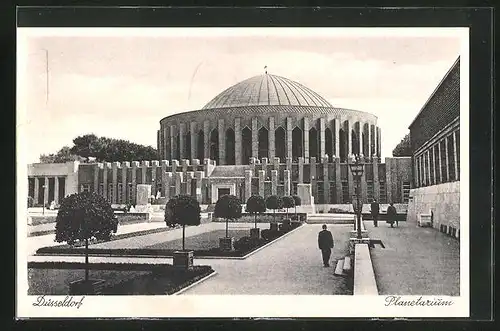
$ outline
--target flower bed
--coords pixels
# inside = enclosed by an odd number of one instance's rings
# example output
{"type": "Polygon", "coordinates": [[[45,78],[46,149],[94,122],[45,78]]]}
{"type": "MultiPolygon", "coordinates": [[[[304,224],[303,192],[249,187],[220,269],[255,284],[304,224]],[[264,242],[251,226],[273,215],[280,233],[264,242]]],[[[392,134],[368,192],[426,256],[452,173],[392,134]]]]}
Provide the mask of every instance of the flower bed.
{"type": "MultiPolygon", "coordinates": [[[[167,264],[137,264],[91,263],[89,266],[91,278],[102,279],[106,281],[101,295],[159,295],[172,294],[215,272],[210,266],[194,266],[192,270],[179,269],[167,264]]],[[[29,295],[68,295],[69,283],[84,277],[84,263],[50,262],[28,263],[29,295]]]]}

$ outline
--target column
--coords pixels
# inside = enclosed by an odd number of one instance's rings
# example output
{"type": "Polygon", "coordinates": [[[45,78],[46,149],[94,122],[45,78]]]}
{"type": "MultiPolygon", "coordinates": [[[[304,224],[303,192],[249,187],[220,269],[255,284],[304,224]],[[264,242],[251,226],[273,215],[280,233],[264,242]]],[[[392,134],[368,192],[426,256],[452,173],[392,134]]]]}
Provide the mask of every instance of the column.
{"type": "MultiPolygon", "coordinates": [[[[319,122],[320,126],[320,147],[319,145],[320,159],[321,159],[325,156],[326,152],[325,147],[325,128],[326,130],[325,123],[325,118],[320,118],[319,122]]],[[[330,154],[331,152],[327,153],[330,154]]]]}
{"type": "Polygon", "coordinates": [[[262,158],[261,167],[261,171],[262,169],[265,173],[265,176],[267,176],[268,159],[269,158],[262,158]]]}
{"type": "Polygon", "coordinates": [[[194,179],[195,179],[194,172],[187,172],[186,175],[186,190],[185,194],[191,196],[192,196],[191,186],[193,178],[194,179]]]}
{"type": "Polygon", "coordinates": [[[340,126],[340,120],[337,118],[335,118],[334,121],[334,126],[335,126],[334,130],[335,156],[340,157],[340,147],[339,142],[340,138],[339,134],[340,126]]]}
{"type": "Polygon", "coordinates": [[[39,193],[39,179],[36,177],[34,177],[34,198],[34,205],[38,204],[39,203],[38,199],[39,193]]]}
{"type": "Polygon", "coordinates": [[[174,174],[178,171],[179,165],[179,161],[177,160],[172,160],[172,171],[174,174]]]}
{"type": "Polygon", "coordinates": [[[113,162],[112,165],[112,191],[111,202],[112,204],[116,204],[117,202],[117,178],[118,168],[120,164],[119,162],[113,162]]]}
{"type": "Polygon", "coordinates": [[[258,158],[258,134],[257,121],[257,117],[256,119],[255,117],[251,119],[252,141],[252,157],[257,158],[258,158]]]}
{"type": "Polygon", "coordinates": [[[185,174],[187,172],[189,164],[189,160],[185,159],[182,159],[181,162],[181,166],[182,170],[181,171],[185,174]]]}
{"type": "Polygon", "coordinates": [[[280,162],[280,158],[279,157],[275,157],[273,160],[273,166],[274,170],[279,171],[280,162]]]}
{"type": "Polygon", "coordinates": [[[246,203],[251,196],[252,194],[252,171],[250,170],[245,170],[245,184],[244,182],[245,190],[245,199],[244,203],[246,203]]]}
{"type": "Polygon", "coordinates": [[[438,149],[438,162],[439,166],[438,169],[440,177],[440,183],[442,183],[444,182],[442,174],[442,165],[441,160],[442,160],[440,143],[439,141],[437,145],[438,149]]]}
{"type": "Polygon", "coordinates": [[[286,169],[290,171],[292,170],[292,159],[291,157],[287,157],[285,161],[286,161],[286,169]]]}
{"type": "Polygon", "coordinates": [[[181,189],[182,187],[183,177],[183,173],[179,172],[178,172],[176,173],[175,174],[175,194],[177,195],[181,195],[182,193],[181,189]]]}
{"type": "Polygon", "coordinates": [[[362,138],[363,130],[363,124],[359,119],[358,121],[358,141],[358,150],[360,155],[363,154],[363,142],[362,138]]]}
{"type": "Polygon", "coordinates": [[[181,159],[182,159],[186,157],[185,148],[186,144],[185,137],[186,131],[186,127],[185,123],[180,123],[179,128],[179,146],[178,146],[180,153],[179,152],[180,158],[181,159]]]}
{"type": "Polygon", "coordinates": [[[173,180],[173,173],[171,172],[165,172],[165,179],[163,183],[164,191],[164,195],[167,201],[174,195],[171,189],[171,187],[173,180]]]}
{"type": "Polygon", "coordinates": [[[204,172],[202,171],[197,171],[195,172],[196,184],[196,197],[197,201],[201,204],[203,200],[202,189],[202,185],[204,176],[204,172]]]}
{"type": "Polygon", "coordinates": [[[316,157],[310,157],[310,181],[311,185],[312,195],[317,199],[318,194],[317,193],[317,174],[316,157]]]}
{"type": "Polygon", "coordinates": [[[167,190],[167,182],[166,184],[167,179],[166,176],[167,178],[166,171],[167,173],[167,168],[169,164],[168,160],[161,160],[161,178],[162,188],[162,192],[161,196],[167,198],[168,201],[167,190]]]}
{"type": "Polygon", "coordinates": [[[198,136],[196,133],[196,122],[191,122],[190,125],[190,136],[191,142],[190,146],[191,158],[189,159],[193,159],[197,158],[198,137],[198,136]]]}
{"type": "Polygon", "coordinates": [[[433,165],[432,171],[434,179],[434,184],[438,184],[438,180],[436,174],[436,167],[437,167],[435,155],[435,144],[431,149],[432,157],[431,155],[433,162],[432,161],[433,165]]]}
{"type": "Polygon", "coordinates": [[[54,179],[54,200],[57,205],[59,202],[59,180],[58,176],[55,176],[54,179]]]}
{"type": "Polygon", "coordinates": [[[218,135],[219,141],[219,160],[217,160],[219,165],[224,165],[226,164],[225,155],[225,145],[226,137],[224,123],[224,119],[219,119],[218,122],[218,129],[219,137],[218,135]]]}
{"type": "Polygon", "coordinates": [[[299,157],[298,160],[298,183],[303,183],[304,169],[304,157],[299,157]]]}
{"type": "Polygon", "coordinates": [[[379,128],[377,128],[378,133],[377,137],[378,141],[378,152],[377,156],[380,157],[381,155],[381,129],[379,128]]]}
{"type": "Polygon", "coordinates": [[[44,204],[47,204],[48,202],[49,188],[48,177],[45,177],[44,180],[44,204]]]}
{"type": "MultiPolygon", "coordinates": [[[[428,172],[429,184],[432,185],[434,184],[433,179],[432,177],[431,179],[431,172],[432,170],[430,164],[431,159],[430,150],[428,150],[426,151],[427,155],[427,162],[428,172]]],[[[435,181],[435,176],[434,179],[435,181]]]]}
{"type": "Polygon", "coordinates": [[[378,150],[377,146],[378,136],[377,127],[374,123],[373,130],[373,155],[378,157],[378,150]]]}
{"type": "Polygon", "coordinates": [[[271,189],[272,195],[277,195],[278,176],[278,171],[276,170],[272,170],[271,173],[271,189]]]}
{"type": "Polygon", "coordinates": [[[139,166],[139,162],[137,161],[133,161],[131,162],[132,170],[132,177],[131,175],[132,188],[130,194],[130,203],[135,205],[136,204],[137,176],[137,170],[139,166]]]}
{"type": "Polygon", "coordinates": [[[342,192],[341,169],[340,171],[340,155],[336,155],[338,156],[334,159],[335,169],[335,180],[336,192],[337,200],[334,202],[338,204],[343,203],[342,192]]]}
{"type": "Polygon", "coordinates": [[[455,180],[457,180],[461,177],[459,177],[459,173],[457,155],[457,131],[454,131],[453,134],[453,142],[454,162],[455,176],[455,180]]]}
{"type": "Polygon", "coordinates": [[[379,163],[378,159],[376,155],[374,155],[372,165],[373,163],[373,182],[374,190],[373,194],[375,199],[379,202],[380,202],[380,190],[379,173],[378,166],[379,168],[379,163]]]}
{"type": "Polygon", "coordinates": [[[149,161],[142,161],[141,164],[141,183],[143,184],[147,184],[147,172],[149,165],[149,161]]]}
{"type": "Polygon", "coordinates": [[[109,166],[110,166],[108,162],[104,162],[103,165],[103,190],[102,194],[105,199],[108,200],[108,170],[109,166]]]}
{"type": "Polygon", "coordinates": [[[367,157],[371,157],[372,155],[372,150],[371,145],[372,147],[371,140],[372,135],[371,132],[371,125],[372,124],[368,123],[368,127],[367,134],[368,134],[367,139],[368,144],[367,149],[367,157]]]}
{"type": "Polygon", "coordinates": [[[307,160],[309,159],[309,120],[306,118],[304,118],[303,128],[304,126],[303,133],[303,143],[304,159],[307,160]]]}
{"type": "Polygon", "coordinates": [[[324,199],[323,203],[327,204],[330,203],[330,190],[329,171],[328,160],[328,156],[323,156],[322,160],[323,166],[323,185],[324,199]]]}
{"type": "Polygon", "coordinates": [[[353,151],[352,146],[352,124],[351,120],[348,120],[347,123],[346,127],[347,133],[347,144],[346,148],[347,154],[347,158],[349,158],[351,154],[352,156],[353,151]]]}
{"type": "Polygon", "coordinates": [[[127,179],[128,170],[130,167],[130,162],[129,162],[126,161],[121,163],[122,173],[121,179],[122,185],[122,199],[121,203],[126,203],[127,201],[128,177],[127,179]]]}
{"type": "Polygon", "coordinates": [[[259,195],[265,198],[265,175],[264,171],[260,170],[258,172],[258,181],[259,191],[259,195]]]}
{"type": "Polygon", "coordinates": [[[287,149],[285,158],[286,157],[292,157],[292,119],[291,117],[287,117],[286,120],[286,135],[287,143],[286,142],[287,149]]]}
{"type": "Polygon", "coordinates": [[[204,157],[206,158],[210,158],[210,122],[207,120],[205,120],[204,123],[204,157]]]}
{"type": "Polygon", "coordinates": [[[170,154],[171,147],[170,149],[170,139],[169,130],[168,126],[164,126],[163,130],[164,140],[164,149],[163,156],[162,158],[166,159],[170,159],[171,155],[170,154]]]}
{"type": "Polygon", "coordinates": [[[273,160],[275,156],[275,118],[273,117],[269,117],[269,125],[268,144],[268,155],[269,159],[273,160]]]}
{"type": "Polygon", "coordinates": [[[153,194],[156,198],[157,190],[157,184],[161,179],[160,177],[157,182],[157,168],[159,167],[159,161],[155,160],[151,161],[151,174],[152,190],[151,188],[152,196],[153,194]]]}
{"type": "Polygon", "coordinates": [[[449,159],[448,154],[449,156],[448,145],[448,141],[447,137],[444,138],[445,148],[446,166],[446,174],[447,182],[451,181],[450,180],[449,171],[449,159]]]}
{"type": "Polygon", "coordinates": [[[284,196],[290,196],[291,194],[291,171],[289,170],[284,170],[284,196]]]}
{"type": "Polygon", "coordinates": [[[241,156],[242,148],[242,134],[241,129],[240,118],[236,118],[234,123],[235,127],[235,164],[237,165],[241,165],[241,161],[242,155],[241,156]]]}

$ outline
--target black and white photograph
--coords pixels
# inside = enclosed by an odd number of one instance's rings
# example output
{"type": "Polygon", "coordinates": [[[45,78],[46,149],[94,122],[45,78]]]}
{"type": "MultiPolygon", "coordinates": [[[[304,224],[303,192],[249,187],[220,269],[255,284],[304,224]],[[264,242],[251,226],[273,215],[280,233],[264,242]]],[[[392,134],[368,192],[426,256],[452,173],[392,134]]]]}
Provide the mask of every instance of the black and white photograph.
{"type": "Polygon", "coordinates": [[[276,316],[297,317],[467,317],[469,312],[468,119],[469,40],[466,28],[17,28],[17,287],[19,315],[30,317],[248,317],[276,316]]]}

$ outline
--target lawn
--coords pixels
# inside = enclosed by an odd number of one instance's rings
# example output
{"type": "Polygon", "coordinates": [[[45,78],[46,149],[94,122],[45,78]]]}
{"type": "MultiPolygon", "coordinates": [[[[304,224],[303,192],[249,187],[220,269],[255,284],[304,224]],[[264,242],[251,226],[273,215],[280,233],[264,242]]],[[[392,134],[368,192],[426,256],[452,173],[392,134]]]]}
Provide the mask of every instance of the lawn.
{"type": "MultiPolygon", "coordinates": [[[[208,232],[185,238],[185,246],[187,250],[209,250],[213,248],[217,248],[219,245],[219,238],[225,237],[225,230],[216,230],[208,232]]],[[[177,239],[163,242],[148,246],[144,246],[143,248],[151,249],[174,250],[182,250],[182,238],[177,239]]],[[[245,236],[249,236],[249,229],[240,230],[242,229],[229,229],[228,232],[229,237],[233,237],[235,241],[245,236]]]]}
{"type": "MultiPolygon", "coordinates": [[[[212,273],[213,269],[209,266],[194,266],[192,270],[174,269],[169,264],[164,272],[155,272],[144,270],[90,270],[90,279],[101,279],[106,281],[102,295],[159,295],[172,294],[187,286],[212,273]]],[[[28,268],[28,278],[29,284],[28,295],[65,295],[69,293],[69,283],[84,278],[84,269],[50,269],[28,268]]]]}

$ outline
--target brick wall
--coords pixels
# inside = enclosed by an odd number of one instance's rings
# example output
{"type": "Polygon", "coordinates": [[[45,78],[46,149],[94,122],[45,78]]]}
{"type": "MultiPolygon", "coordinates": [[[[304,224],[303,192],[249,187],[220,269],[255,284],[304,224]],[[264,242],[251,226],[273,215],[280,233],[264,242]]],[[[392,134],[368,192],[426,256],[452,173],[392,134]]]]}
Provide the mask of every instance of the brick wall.
{"type": "Polygon", "coordinates": [[[410,126],[410,133],[412,150],[415,151],[433,136],[450,123],[460,115],[460,76],[459,71],[460,63],[458,60],[443,79],[439,86],[410,126]]]}

